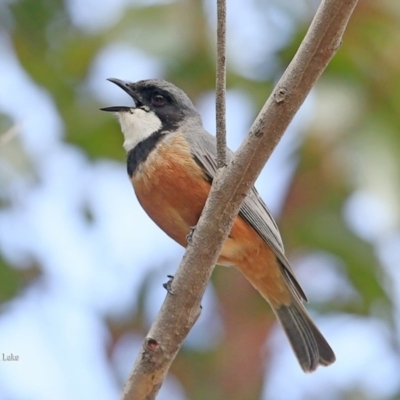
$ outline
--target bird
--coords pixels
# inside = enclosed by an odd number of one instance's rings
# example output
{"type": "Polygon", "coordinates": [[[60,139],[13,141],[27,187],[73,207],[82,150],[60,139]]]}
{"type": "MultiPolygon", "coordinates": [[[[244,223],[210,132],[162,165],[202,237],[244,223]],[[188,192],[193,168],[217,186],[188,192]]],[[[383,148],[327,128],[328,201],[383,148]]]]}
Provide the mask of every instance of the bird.
{"type": "MultiPolygon", "coordinates": [[[[127,171],[139,203],[151,219],[170,237],[185,248],[188,243],[188,235],[196,225],[204,206],[218,168],[217,161],[216,138],[204,129],[200,114],[184,91],[167,81],[160,79],[149,79],[131,82],[113,78],[107,79],[126,92],[133,101],[133,106],[114,106],[101,108],[102,111],[116,113],[124,139],[123,146],[127,154],[127,171]]],[[[314,323],[304,305],[307,299],[286,256],[279,229],[267,207],[254,187],[247,194],[219,256],[217,264],[236,267],[270,305],[282,327],[304,372],[313,372],[319,365],[327,366],[335,362],[335,354],[326,340],[314,323]]],[[[227,148],[227,162],[231,161],[235,154],[227,148]]]]}

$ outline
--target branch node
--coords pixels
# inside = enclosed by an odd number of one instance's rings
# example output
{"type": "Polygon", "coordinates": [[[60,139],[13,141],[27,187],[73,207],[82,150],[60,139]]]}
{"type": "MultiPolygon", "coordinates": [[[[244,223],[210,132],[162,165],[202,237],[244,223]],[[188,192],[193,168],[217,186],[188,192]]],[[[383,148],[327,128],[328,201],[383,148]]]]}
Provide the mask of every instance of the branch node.
{"type": "Polygon", "coordinates": [[[197,321],[201,314],[203,306],[200,304],[198,308],[194,308],[193,310],[194,311],[190,313],[190,319],[193,325],[194,325],[196,321],[197,321]]]}
{"type": "Polygon", "coordinates": [[[253,134],[255,137],[260,138],[264,136],[265,132],[264,128],[262,127],[260,127],[254,131],[253,134]]]}
{"type": "Polygon", "coordinates": [[[157,353],[161,353],[162,351],[161,347],[156,339],[149,337],[147,337],[145,341],[144,348],[144,349],[146,352],[155,354],[157,353]]]}
{"type": "Polygon", "coordinates": [[[288,96],[288,92],[287,89],[283,88],[280,88],[275,92],[274,97],[275,102],[279,104],[284,102],[288,96]]]}

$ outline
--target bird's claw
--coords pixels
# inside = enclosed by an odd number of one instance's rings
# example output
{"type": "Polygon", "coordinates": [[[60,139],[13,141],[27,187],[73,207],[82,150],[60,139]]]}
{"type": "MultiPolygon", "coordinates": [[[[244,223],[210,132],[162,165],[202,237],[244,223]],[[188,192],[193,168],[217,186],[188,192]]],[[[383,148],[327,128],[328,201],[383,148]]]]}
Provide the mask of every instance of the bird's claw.
{"type": "Polygon", "coordinates": [[[174,277],[175,276],[169,275],[166,276],[170,279],[165,283],[164,282],[163,286],[169,294],[174,294],[174,291],[173,291],[171,286],[173,281],[174,277]]]}
{"type": "Polygon", "coordinates": [[[190,245],[192,244],[193,235],[195,231],[196,227],[197,226],[192,226],[194,227],[190,227],[190,231],[189,232],[186,236],[187,243],[190,245]]]}

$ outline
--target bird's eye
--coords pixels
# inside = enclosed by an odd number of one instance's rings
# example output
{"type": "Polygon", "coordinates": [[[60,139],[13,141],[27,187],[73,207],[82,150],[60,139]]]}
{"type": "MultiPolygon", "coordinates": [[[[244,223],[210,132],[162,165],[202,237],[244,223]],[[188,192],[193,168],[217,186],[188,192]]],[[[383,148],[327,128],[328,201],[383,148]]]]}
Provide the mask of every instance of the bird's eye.
{"type": "Polygon", "coordinates": [[[152,96],[152,104],[156,106],[161,106],[165,104],[166,100],[164,96],[159,94],[152,96]]]}

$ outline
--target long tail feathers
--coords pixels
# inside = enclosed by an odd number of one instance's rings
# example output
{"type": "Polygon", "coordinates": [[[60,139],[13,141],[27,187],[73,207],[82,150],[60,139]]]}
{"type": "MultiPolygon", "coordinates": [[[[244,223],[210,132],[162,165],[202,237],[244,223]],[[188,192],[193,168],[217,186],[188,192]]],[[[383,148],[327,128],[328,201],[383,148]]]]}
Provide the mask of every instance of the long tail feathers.
{"type": "Polygon", "coordinates": [[[274,310],[288,338],[302,368],[306,372],[312,372],[320,365],[327,366],[331,364],[335,361],[335,354],[321,333],[315,325],[304,307],[297,299],[293,299],[292,305],[288,306],[283,305],[274,310]]]}

